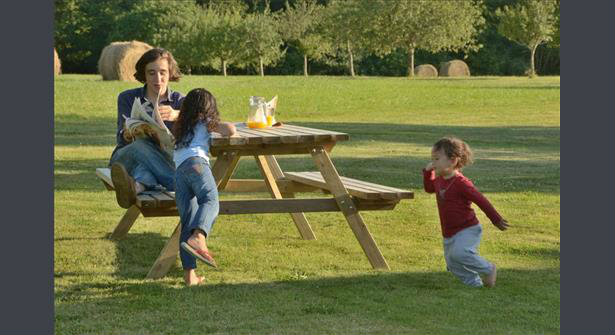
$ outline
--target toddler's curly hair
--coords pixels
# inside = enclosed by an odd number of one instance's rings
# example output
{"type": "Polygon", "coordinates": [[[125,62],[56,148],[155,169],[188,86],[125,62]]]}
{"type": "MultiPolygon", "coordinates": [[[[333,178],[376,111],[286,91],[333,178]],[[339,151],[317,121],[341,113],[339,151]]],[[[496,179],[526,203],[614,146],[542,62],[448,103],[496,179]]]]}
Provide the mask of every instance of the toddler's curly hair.
{"type": "Polygon", "coordinates": [[[442,138],[435,143],[432,150],[437,151],[442,150],[449,159],[459,158],[455,168],[460,169],[473,163],[473,153],[468,144],[462,140],[458,138],[452,136],[448,136],[442,138]]]}

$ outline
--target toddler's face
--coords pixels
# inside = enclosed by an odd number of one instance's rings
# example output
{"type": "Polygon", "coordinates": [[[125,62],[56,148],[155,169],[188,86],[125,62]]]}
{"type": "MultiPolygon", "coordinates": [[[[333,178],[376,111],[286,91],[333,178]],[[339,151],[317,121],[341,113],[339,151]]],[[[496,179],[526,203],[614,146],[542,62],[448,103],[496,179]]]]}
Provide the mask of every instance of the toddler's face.
{"type": "Polygon", "coordinates": [[[442,149],[436,151],[432,150],[431,156],[432,160],[432,164],[434,168],[436,174],[440,176],[449,176],[455,172],[455,166],[457,162],[457,159],[451,159],[444,153],[442,149]]]}

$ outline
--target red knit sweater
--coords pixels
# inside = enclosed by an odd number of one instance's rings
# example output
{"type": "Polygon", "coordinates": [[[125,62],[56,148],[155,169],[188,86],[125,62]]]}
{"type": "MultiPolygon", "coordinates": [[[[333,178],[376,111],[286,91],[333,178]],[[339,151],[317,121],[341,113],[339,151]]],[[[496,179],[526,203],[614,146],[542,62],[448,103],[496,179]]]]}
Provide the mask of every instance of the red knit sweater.
{"type": "Polygon", "coordinates": [[[476,189],[471,181],[460,173],[449,179],[445,179],[441,176],[435,177],[435,172],[432,170],[428,171],[423,168],[423,174],[424,188],[427,193],[436,193],[436,197],[443,236],[447,238],[452,236],[461,230],[479,223],[475,213],[471,207],[471,203],[475,203],[487,216],[493,223],[498,222],[503,219],[488,200],[476,189]]]}

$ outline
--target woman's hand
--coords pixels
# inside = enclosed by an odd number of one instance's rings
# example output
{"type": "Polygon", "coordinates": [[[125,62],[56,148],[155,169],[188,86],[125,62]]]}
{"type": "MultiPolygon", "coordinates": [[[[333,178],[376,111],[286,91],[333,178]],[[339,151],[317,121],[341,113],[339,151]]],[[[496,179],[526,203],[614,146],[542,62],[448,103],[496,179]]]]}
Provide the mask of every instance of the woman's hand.
{"type": "Polygon", "coordinates": [[[177,118],[179,114],[179,110],[176,110],[171,107],[167,105],[161,105],[157,108],[160,114],[161,119],[164,121],[175,121],[177,118]]]}

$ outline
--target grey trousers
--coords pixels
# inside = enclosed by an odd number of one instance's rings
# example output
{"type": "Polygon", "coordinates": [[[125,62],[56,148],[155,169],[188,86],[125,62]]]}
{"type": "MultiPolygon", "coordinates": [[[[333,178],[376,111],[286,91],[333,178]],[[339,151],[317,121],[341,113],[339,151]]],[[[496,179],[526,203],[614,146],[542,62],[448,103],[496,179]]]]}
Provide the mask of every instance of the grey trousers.
{"type": "Polygon", "coordinates": [[[490,274],[493,270],[493,265],[478,254],[478,249],[482,233],[482,228],[481,224],[477,224],[462,230],[451,237],[443,239],[444,253],[447,269],[460,279],[465,284],[474,287],[480,287],[484,285],[479,274],[490,274]]]}

